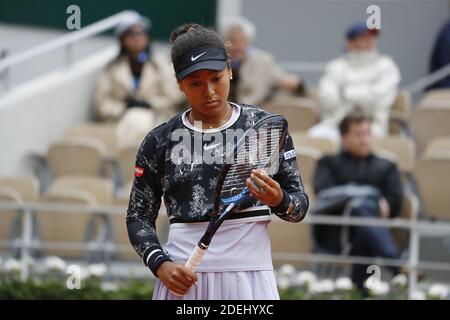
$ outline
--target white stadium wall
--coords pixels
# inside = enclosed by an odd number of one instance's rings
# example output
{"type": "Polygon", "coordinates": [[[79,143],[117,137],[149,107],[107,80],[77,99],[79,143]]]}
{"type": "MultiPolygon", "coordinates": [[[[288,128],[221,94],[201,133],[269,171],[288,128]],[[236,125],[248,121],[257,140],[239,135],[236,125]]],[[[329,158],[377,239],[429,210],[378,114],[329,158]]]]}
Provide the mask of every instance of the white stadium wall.
{"type": "Polygon", "coordinates": [[[65,69],[49,73],[12,89],[0,98],[0,148],[1,152],[0,161],[0,175],[28,174],[32,168],[27,163],[27,158],[32,154],[46,154],[49,144],[61,138],[65,129],[70,126],[88,120],[91,114],[93,89],[99,73],[104,67],[117,53],[117,47],[111,47],[78,62],[65,69]]]}

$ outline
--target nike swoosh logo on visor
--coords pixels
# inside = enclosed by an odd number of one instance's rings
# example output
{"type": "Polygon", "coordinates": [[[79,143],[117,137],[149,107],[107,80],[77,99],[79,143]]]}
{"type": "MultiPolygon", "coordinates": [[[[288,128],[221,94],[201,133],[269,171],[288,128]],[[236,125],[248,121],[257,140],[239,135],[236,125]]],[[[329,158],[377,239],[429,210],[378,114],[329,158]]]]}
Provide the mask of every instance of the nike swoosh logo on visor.
{"type": "Polygon", "coordinates": [[[202,53],[194,57],[195,56],[191,56],[191,61],[195,61],[200,57],[205,54],[206,54],[206,51],[202,53]]]}

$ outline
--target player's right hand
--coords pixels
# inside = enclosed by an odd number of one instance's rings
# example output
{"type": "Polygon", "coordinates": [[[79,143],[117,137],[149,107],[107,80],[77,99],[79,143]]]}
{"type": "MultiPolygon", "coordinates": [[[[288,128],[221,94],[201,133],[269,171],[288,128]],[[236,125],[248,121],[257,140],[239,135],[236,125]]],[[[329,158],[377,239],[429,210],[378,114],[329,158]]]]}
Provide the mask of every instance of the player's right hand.
{"type": "Polygon", "coordinates": [[[170,261],[165,261],[157,270],[157,275],[161,282],[162,281],[165,286],[175,294],[180,295],[184,295],[197,280],[197,276],[189,269],[183,265],[175,263],[170,261]]]}

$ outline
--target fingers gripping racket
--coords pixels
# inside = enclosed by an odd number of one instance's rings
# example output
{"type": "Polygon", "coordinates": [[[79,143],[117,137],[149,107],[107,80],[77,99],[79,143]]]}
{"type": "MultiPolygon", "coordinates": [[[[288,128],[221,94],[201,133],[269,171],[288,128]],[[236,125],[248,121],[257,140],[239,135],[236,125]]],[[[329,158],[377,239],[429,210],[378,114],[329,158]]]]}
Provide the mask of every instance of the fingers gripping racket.
{"type": "Polygon", "coordinates": [[[194,272],[202,260],[215,233],[225,219],[233,213],[250,205],[252,201],[246,182],[254,169],[263,169],[269,176],[273,176],[278,170],[279,154],[283,147],[286,139],[287,129],[287,121],[281,115],[270,115],[260,120],[244,133],[237,143],[231,153],[227,155],[224,167],[219,175],[215,190],[215,199],[210,221],[204,234],[196,246],[186,264],[187,267],[194,272]]]}

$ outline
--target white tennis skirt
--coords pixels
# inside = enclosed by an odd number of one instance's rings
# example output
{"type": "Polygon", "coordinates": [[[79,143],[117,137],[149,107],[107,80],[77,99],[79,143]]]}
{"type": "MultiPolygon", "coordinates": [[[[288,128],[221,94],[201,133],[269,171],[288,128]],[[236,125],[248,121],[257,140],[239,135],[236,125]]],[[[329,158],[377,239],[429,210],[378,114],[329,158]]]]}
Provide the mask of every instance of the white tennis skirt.
{"type": "Polygon", "coordinates": [[[231,272],[198,272],[197,275],[198,278],[197,285],[193,285],[184,296],[176,296],[163,284],[158,279],[156,284],[153,296],[153,300],[279,300],[279,296],[273,271],[235,271],[231,272]]]}
{"type": "MultiPolygon", "coordinates": [[[[184,296],[175,296],[158,278],[152,299],[159,300],[251,300],[255,299],[270,300],[279,299],[271,256],[270,240],[267,227],[271,217],[255,217],[242,219],[225,221],[216,233],[196,273],[198,278],[197,285],[193,285],[184,296]]],[[[196,244],[205,231],[207,222],[203,223],[175,223],[170,225],[169,238],[164,250],[174,262],[183,264],[187,261],[196,244]]]]}

